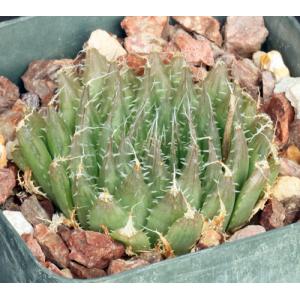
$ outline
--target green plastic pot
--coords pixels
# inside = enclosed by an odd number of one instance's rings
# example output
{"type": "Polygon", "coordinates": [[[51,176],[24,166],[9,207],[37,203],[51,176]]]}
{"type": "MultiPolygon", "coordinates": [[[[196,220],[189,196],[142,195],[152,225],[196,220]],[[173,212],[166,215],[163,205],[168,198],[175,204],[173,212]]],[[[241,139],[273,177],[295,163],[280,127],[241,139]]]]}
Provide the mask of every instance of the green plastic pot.
{"type": "MultiPolygon", "coordinates": [[[[87,282],[300,282],[300,224],[297,223],[249,238],[224,244],[220,246],[185,255],[148,266],[114,275],[92,280],[83,280],[87,282]]],[[[100,28],[110,31],[120,36],[124,34],[119,25],[122,17],[25,17],[0,24],[0,74],[9,78],[22,88],[20,77],[24,72],[31,61],[37,59],[73,57],[81,49],[83,42],[87,40],[91,31],[100,28]]],[[[42,267],[32,255],[25,244],[0,211],[0,282],[82,282],[82,280],[73,280],[60,277],[42,267]]],[[[291,17],[265,17],[265,22],[270,34],[265,45],[266,49],[276,49],[281,52],[293,76],[300,76],[300,59],[298,53],[300,46],[300,27],[295,18],[291,17]]],[[[225,19],[220,17],[221,22],[225,19]]]]}

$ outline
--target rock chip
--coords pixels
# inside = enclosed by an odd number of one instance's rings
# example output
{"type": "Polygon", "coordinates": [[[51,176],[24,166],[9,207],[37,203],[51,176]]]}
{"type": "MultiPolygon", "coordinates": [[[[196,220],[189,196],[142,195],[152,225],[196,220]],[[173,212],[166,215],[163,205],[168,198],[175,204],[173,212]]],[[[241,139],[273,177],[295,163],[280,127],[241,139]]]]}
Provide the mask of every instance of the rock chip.
{"type": "Polygon", "coordinates": [[[271,72],[269,71],[263,71],[262,74],[262,85],[263,97],[264,101],[266,101],[271,98],[274,92],[275,84],[275,80],[271,72]]]}
{"type": "Polygon", "coordinates": [[[219,46],[223,45],[222,44],[222,36],[220,32],[220,24],[218,20],[210,16],[176,16],[172,17],[174,19],[179,23],[187,30],[191,32],[194,32],[203,36],[207,38],[215,43],[219,46]]]}
{"type": "Polygon", "coordinates": [[[138,54],[129,53],[126,57],[126,62],[129,68],[131,68],[134,72],[135,74],[139,76],[144,74],[144,67],[147,61],[144,57],[137,55],[138,54]]]}
{"type": "Polygon", "coordinates": [[[260,51],[261,55],[259,58],[260,65],[261,69],[270,71],[273,75],[276,81],[277,82],[281,81],[283,78],[291,76],[290,75],[289,70],[284,63],[281,53],[275,50],[271,51],[267,53],[261,52],[260,51]]]}
{"type": "Polygon", "coordinates": [[[261,78],[261,73],[260,71],[250,59],[246,58],[244,59],[238,60],[234,60],[231,66],[231,73],[234,79],[241,87],[245,88],[248,93],[255,99],[257,99],[259,92],[259,85],[261,78]]]}
{"type": "Polygon", "coordinates": [[[10,197],[8,197],[8,198],[2,206],[2,210],[16,211],[20,211],[20,206],[18,202],[17,204],[16,197],[12,196],[10,197]]]}
{"type": "Polygon", "coordinates": [[[195,65],[199,65],[203,64],[208,66],[212,66],[214,64],[214,60],[213,53],[210,43],[207,39],[196,40],[188,33],[181,29],[177,29],[174,35],[172,40],[182,53],[185,58],[187,62],[195,65]]]}
{"type": "Polygon", "coordinates": [[[69,251],[67,247],[59,235],[49,230],[48,227],[43,224],[37,224],[34,229],[34,236],[37,240],[41,247],[47,259],[62,268],[66,268],[69,263],[69,251]]]}
{"type": "Polygon", "coordinates": [[[126,55],[126,51],[117,39],[116,37],[111,35],[107,32],[103,30],[99,29],[97,29],[91,33],[89,40],[88,40],[86,45],[86,49],[93,48],[97,49],[100,54],[106,57],[107,60],[111,62],[115,61],[120,57],[126,55]]]}
{"type": "Polygon", "coordinates": [[[1,168],[0,171],[0,204],[3,204],[9,196],[13,194],[13,189],[16,185],[16,177],[14,171],[10,168],[1,168]]]}
{"type": "Polygon", "coordinates": [[[168,64],[170,63],[175,54],[180,52],[179,48],[177,47],[173,41],[169,41],[164,47],[162,53],[160,53],[160,57],[163,62],[163,63],[168,64]]]}
{"type": "Polygon", "coordinates": [[[212,41],[210,44],[213,52],[213,56],[215,60],[216,60],[220,57],[226,53],[224,50],[224,49],[221,48],[214,43],[212,41]]]}
{"type": "MultiPolygon", "coordinates": [[[[6,147],[5,138],[0,133],[0,171],[1,169],[6,167],[8,162],[7,157],[7,151],[6,147]]],[[[1,204],[1,200],[0,202],[1,204]]]]}
{"type": "Polygon", "coordinates": [[[254,236],[258,234],[262,233],[266,231],[265,228],[259,225],[249,225],[235,232],[228,240],[229,242],[249,237],[254,236]]]}
{"type": "Polygon", "coordinates": [[[66,244],[67,244],[71,236],[72,232],[72,230],[68,227],[65,225],[59,225],[57,228],[57,234],[61,235],[60,236],[66,244]]]}
{"type": "Polygon", "coordinates": [[[269,230],[277,228],[284,226],[285,214],[285,209],[282,203],[277,200],[273,199],[269,199],[266,204],[262,212],[259,223],[267,230],[269,230]]]}
{"type": "Polygon", "coordinates": [[[25,234],[29,234],[33,232],[33,228],[31,225],[25,218],[20,211],[10,211],[6,210],[2,212],[12,226],[18,233],[20,235],[25,234]]]}
{"type": "Polygon", "coordinates": [[[255,52],[254,52],[252,56],[252,59],[255,65],[262,70],[262,66],[261,59],[263,56],[264,54],[265,56],[266,52],[260,50],[255,52]]]}
{"type": "Polygon", "coordinates": [[[24,103],[25,101],[26,106],[30,108],[30,109],[37,110],[40,106],[40,100],[37,94],[29,92],[22,94],[21,99],[24,103]]]}
{"type": "Polygon", "coordinates": [[[62,59],[60,60],[36,60],[31,62],[26,72],[23,74],[22,78],[25,87],[27,91],[37,94],[41,100],[43,106],[47,106],[50,101],[54,95],[57,88],[56,80],[57,78],[57,73],[61,68],[65,66],[72,65],[73,60],[69,59],[62,59]]]}
{"type": "Polygon", "coordinates": [[[18,87],[8,79],[4,76],[0,76],[0,114],[1,114],[12,107],[19,97],[20,96],[18,87]]]}
{"type": "Polygon", "coordinates": [[[140,267],[148,265],[150,263],[145,260],[141,259],[129,260],[117,259],[112,261],[111,262],[107,271],[108,275],[114,274],[140,267]]]}
{"type": "Polygon", "coordinates": [[[60,270],[64,277],[71,279],[74,278],[72,273],[70,269],[69,268],[65,268],[61,270],[60,270]]]}
{"type": "Polygon", "coordinates": [[[52,201],[46,198],[39,195],[37,196],[40,204],[46,212],[48,215],[50,219],[52,219],[54,212],[54,207],[52,201]]]}
{"type": "Polygon", "coordinates": [[[64,278],[64,273],[62,272],[61,271],[56,265],[49,261],[46,261],[44,264],[44,265],[47,269],[60,276],[63,276],[64,278]]]}
{"type": "Polygon", "coordinates": [[[300,197],[298,196],[299,197],[295,197],[282,201],[282,203],[285,209],[285,225],[286,225],[299,221],[300,217],[300,197]]]}
{"type": "Polygon", "coordinates": [[[84,279],[101,277],[106,276],[106,272],[104,270],[96,268],[88,268],[79,264],[75,262],[71,261],[69,265],[69,267],[74,277],[77,278],[84,279]]]}
{"type": "Polygon", "coordinates": [[[215,230],[211,229],[210,229],[203,232],[199,241],[196,246],[196,250],[200,250],[216,246],[221,244],[224,242],[224,238],[223,235],[215,230]]]}
{"type": "Polygon", "coordinates": [[[193,80],[195,82],[199,82],[204,80],[208,74],[208,70],[207,72],[206,68],[202,67],[190,66],[191,72],[192,70],[193,80]]]}
{"type": "Polygon", "coordinates": [[[285,94],[286,98],[289,100],[291,104],[294,108],[297,120],[298,119],[300,119],[300,82],[296,84],[295,84],[288,88],[285,94]]]}
{"type": "Polygon", "coordinates": [[[291,198],[295,198],[299,197],[300,199],[300,179],[296,177],[288,176],[280,176],[272,187],[270,192],[270,196],[275,199],[281,202],[291,198]]]}
{"type": "Polygon", "coordinates": [[[298,119],[300,119],[300,77],[292,78],[294,77],[286,77],[282,79],[276,84],[274,91],[276,93],[285,93],[286,98],[290,101],[295,110],[297,120],[298,119]]]}
{"type": "Polygon", "coordinates": [[[162,52],[164,47],[165,46],[167,42],[163,39],[152,34],[148,33],[141,33],[139,34],[130,36],[125,38],[124,45],[126,50],[130,53],[145,55],[149,54],[153,52],[162,52]]]}
{"type": "Polygon", "coordinates": [[[42,206],[41,205],[36,197],[36,196],[33,195],[24,200],[21,206],[21,211],[26,219],[34,226],[44,222],[45,225],[49,224],[50,220],[49,216],[42,206]]]}
{"type": "Polygon", "coordinates": [[[230,52],[238,56],[246,57],[250,57],[255,51],[259,50],[266,39],[268,35],[268,31],[265,27],[263,17],[259,16],[231,16],[227,18],[226,23],[224,29],[224,41],[225,49],[230,52]]]}
{"type": "Polygon", "coordinates": [[[284,93],[290,88],[295,85],[300,84],[300,77],[286,77],[282,79],[277,83],[276,84],[274,91],[276,93],[284,93]]]}
{"type": "Polygon", "coordinates": [[[135,36],[142,33],[147,33],[153,35],[157,37],[162,37],[164,31],[167,26],[168,22],[168,17],[166,16],[128,16],[123,19],[121,23],[121,27],[126,31],[127,36],[135,36]]]}
{"type": "Polygon", "coordinates": [[[89,231],[85,231],[77,229],[72,232],[70,237],[67,242],[68,246],[71,251],[69,259],[77,262],[88,268],[96,268],[103,269],[108,266],[111,260],[115,259],[120,258],[124,255],[125,249],[123,245],[119,243],[114,241],[108,236],[97,232],[89,231]]]}
{"type": "Polygon", "coordinates": [[[300,165],[297,163],[286,158],[280,158],[280,172],[279,170],[280,175],[285,176],[289,176],[296,177],[300,178],[300,165]]]}
{"type": "Polygon", "coordinates": [[[227,68],[231,69],[231,67],[234,61],[236,60],[234,54],[226,52],[223,54],[219,57],[218,56],[218,61],[221,61],[225,63],[227,67],[227,68]]]}
{"type": "Polygon", "coordinates": [[[299,164],[300,164],[300,151],[298,147],[292,144],[292,145],[289,146],[285,151],[285,157],[290,160],[294,161],[299,164]]]}
{"type": "Polygon", "coordinates": [[[284,145],[288,142],[289,138],[289,127],[292,122],[294,118],[294,111],[290,103],[283,94],[274,94],[270,101],[264,105],[264,111],[269,114],[271,118],[276,126],[276,135],[277,141],[279,145],[284,145]]]}
{"type": "Polygon", "coordinates": [[[45,263],[45,256],[40,246],[37,241],[33,236],[33,234],[22,234],[22,238],[32,253],[35,258],[41,263],[45,263]]]}
{"type": "Polygon", "coordinates": [[[296,120],[298,119],[294,120],[290,125],[289,130],[289,144],[293,144],[300,148],[300,120],[296,120]]]}
{"type": "Polygon", "coordinates": [[[13,106],[11,110],[6,111],[0,115],[0,134],[4,137],[6,144],[8,141],[12,141],[15,139],[16,135],[16,128],[18,124],[23,118],[26,106],[25,105],[23,101],[19,100],[17,100],[13,106]]]}
{"type": "Polygon", "coordinates": [[[151,264],[154,263],[161,261],[163,258],[160,252],[158,251],[152,250],[154,251],[148,251],[140,253],[139,258],[145,261],[146,261],[151,264]]]}

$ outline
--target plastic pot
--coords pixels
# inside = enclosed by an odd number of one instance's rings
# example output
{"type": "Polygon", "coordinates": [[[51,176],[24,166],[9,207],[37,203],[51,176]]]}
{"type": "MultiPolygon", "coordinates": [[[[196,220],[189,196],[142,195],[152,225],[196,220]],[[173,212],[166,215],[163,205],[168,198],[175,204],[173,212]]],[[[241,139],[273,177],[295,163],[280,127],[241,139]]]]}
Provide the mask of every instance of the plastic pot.
{"type": "MultiPolygon", "coordinates": [[[[226,243],[220,246],[160,262],[152,265],[110,276],[92,280],[84,280],[88,282],[300,282],[300,276],[300,223],[298,223],[234,242],[226,243]]],[[[20,77],[32,60],[39,59],[73,57],[81,49],[83,42],[87,40],[91,31],[100,28],[110,31],[120,36],[124,34],[119,25],[122,17],[26,17],[18,19],[0,23],[0,74],[9,78],[22,87],[20,77]]],[[[71,280],[60,277],[42,267],[34,258],[22,240],[0,211],[0,282],[81,282],[81,280],[71,280]]],[[[266,49],[276,49],[281,52],[293,76],[300,76],[300,61],[298,53],[300,46],[300,26],[294,17],[265,17],[265,22],[270,34],[266,43],[266,49]]]]}

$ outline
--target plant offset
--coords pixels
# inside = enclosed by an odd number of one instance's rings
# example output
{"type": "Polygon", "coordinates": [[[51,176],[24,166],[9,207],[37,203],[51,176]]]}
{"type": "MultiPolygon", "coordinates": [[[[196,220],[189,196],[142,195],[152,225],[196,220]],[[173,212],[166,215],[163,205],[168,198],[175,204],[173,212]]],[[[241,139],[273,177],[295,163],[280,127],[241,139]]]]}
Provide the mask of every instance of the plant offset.
{"type": "Polygon", "coordinates": [[[17,131],[19,146],[14,152],[14,160],[23,171],[31,169],[35,183],[60,209],[67,218],[71,218],[74,211],[81,228],[109,232],[112,238],[125,244],[129,253],[137,253],[159,247],[165,253],[180,255],[191,251],[207,226],[212,226],[221,232],[231,232],[247,223],[251,217],[259,200],[276,177],[278,170],[276,150],[273,144],[273,125],[268,116],[257,111],[257,103],[238,86],[229,80],[226,65],[218,62],[201,84],[194,84],[188,67],[182,57],[177,56],[168,64],[162,64],[158,54],[150,54],[144,76],[138,77],[126,68],[119,69],[115,63],[109,63],[94,48],[86,51],[85,63],[82,70],[66,68],[59,73],[58,105],[54,103],[48,107],[46,113],[29,112],[17,131]]]}

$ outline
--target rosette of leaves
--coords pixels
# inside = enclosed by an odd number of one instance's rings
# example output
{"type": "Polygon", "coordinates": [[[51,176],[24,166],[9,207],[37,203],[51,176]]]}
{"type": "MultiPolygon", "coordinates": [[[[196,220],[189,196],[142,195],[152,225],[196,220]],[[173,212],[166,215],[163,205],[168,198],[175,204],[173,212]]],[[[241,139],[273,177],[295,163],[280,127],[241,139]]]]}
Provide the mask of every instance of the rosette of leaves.
{"type": "Polygon", "coordinates": [[[202,84],[194,84],[189,68],[182,57],[176,57],[167,65],[163,64],[157,53],[150,56],[143,76],[137,78],[129,68],[120,68],[114,63],[109,63],[94,49],[87,50],[83,69],[79,73],[74,69],[64,69],[59,74],[58,105],[48,106],[47,113],[29,112],[16,133],[19,145],[14,152],[15,161],[22,170],[31,169],[35,184],[55,203],[68,219],[74,210],[81,227],[97,231],[105,230],[116,240],[125,244],[131,252],[137,253],[159,246],[173,254],[177,255],[189,252],[200,238],[204,222],[208,223],[217,219],[222,232],[235,230],[248,222],[258,201],[277,175],[278,169],[277,160],[273,144],[273,126],[268,116],[258,112],[257,103],[237,86],[229,80],[226,65],[217,63],[202,84]]]}

